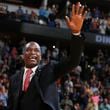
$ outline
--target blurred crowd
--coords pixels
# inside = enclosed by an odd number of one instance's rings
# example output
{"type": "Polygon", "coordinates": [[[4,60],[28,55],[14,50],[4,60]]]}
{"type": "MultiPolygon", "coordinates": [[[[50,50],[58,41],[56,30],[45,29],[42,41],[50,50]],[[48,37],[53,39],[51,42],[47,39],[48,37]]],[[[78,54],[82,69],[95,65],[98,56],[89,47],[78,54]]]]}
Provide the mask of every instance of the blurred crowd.
{"type": "MultiPolygon", "coordinates": [[[[106,51],[100,48],[99,48],[96,53],[97,54],[92,55],[91,57],[85,54],[85,52],[82,53],[80,63],[77,67],[71,70],[66,74],[56,81],[56,84],[58,89],[60,110],[110,110],[110,59],[109,54],[107,50],[106,51]]],[[[11,42],[10,38],[3,34],[0,34],[0,38],[4,38],[0,40],[0,110],[6,110],[7,108],[8,90],[9,84],[9,80],[10,76],[11,76],[17,72],[20,72],[20,68],[22,68],[24,63],[23,62],[22,58],[23,46],[27,43],[27,39],[25,37],[19,42],[20,43],[15,45],[11,42]]],[[[41,63],[40,64],[41,67],[47,64],[48,62],[52,62],[57,63],[62,60],[68,57],[69,53],[68,49],[64,48],[62,49],[59,47],[55,46],[51,47],[51,48],[46,45],[41,45],[42,59],[41,63]]]]}
{"type": "MultiPolygon", "coordinates": [[[[1,16],[1,18],[10,20],[14,20],[20,22],[28,22],[42,25],[46,25],[50,27],[63,28],[67,28],[65,21],[65,15],[69,16],[71,15],[71,11],[72,3],[68,0],[67,1],[66,5],[63,10],[60,10],[60,6],[58,4],[54,4],[47,6],[42,5],[38,10],[36,7],[36,10],[28,10],[28,8],[24,8],[23,6],[17,6],[17,9],[12,11],[10,11],[7,5],[4,9],[1,5],[0,10],[0,11],[3,15],[3,13],[6,15],[1,16]]],[[[87,13],[84,24],[82,31],[87,32],[99,33],[105,35],[110,35],[110,11],[105,12],[98,7],[89,8],[86,4],[85,8],[87,11],[87,13]]]]}
{"type": "MultiPolygon", "coordinates": [[[[100,48],[99,48],[95,54],[90,56],[85,54],[85,51],[82,53],[80,63],[76,68],[74,68],[66,74],[56,81],[56,84],[58,89],[60,110],[110,110],[110,55],[108,51],[109,50],[104,50],[100,48]]],[[[11,76],[20,70],[24,64],[22,58],[23,47],[27,42],[26,38],[24,38],[19,42],[20,43],[15,45],[11,42],[10,38],[0,33],[0,38],[4,38],[0,40],[0,110],[7,110],[8,89],[9,85],[9,80],[10,76],[11,76]]],[[[21,6],[17,7],[19,8],[13,12],[9,12],[8,7],[4,10],[1,6],[0,9],[0,19],[13,20],[20,22],[26,22],[38,24],[42,25],[46,25],[50,27],[63,28],[67,28],[65,23],[64,16],[59,16],[59,6],[55,4],[50,7],[41,6],[38,10],[37,13],[32,10],[29,14],[28,10],[24,10],[21,6]]],[[[87,7],[85,8],[89,11],[88,12],[85,19],[82,31],[87,32],[99,33],[105,35],[110,35],[110,13],[106,13],[106,14],[102,11],[98,9],[98,7],[91,9],[87,7]]],[[[46,45],[41,45],[42,59],[41,63],[40,64],[41,67],[45,65],[50,61],[56,63],[68,57],[69,55],[67,48],[61,49],[59,48],[61,47],[55,47],[55,46],[51,48],[46,45]]],[[[71,8],[72,4],[68,0],[65,9],[65,15],[71,15],[71,8]]]]}

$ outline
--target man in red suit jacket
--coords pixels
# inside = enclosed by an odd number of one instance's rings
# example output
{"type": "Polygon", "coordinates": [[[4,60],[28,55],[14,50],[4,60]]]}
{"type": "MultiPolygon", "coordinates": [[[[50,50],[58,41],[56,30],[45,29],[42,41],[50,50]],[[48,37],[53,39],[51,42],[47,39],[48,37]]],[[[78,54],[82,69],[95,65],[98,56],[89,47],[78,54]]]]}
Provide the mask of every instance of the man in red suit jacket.
{"type": "Polygon", "coordinates": [[[80,33],[83,23],[86,12],[84,10],[84,6],[80,6],[82,5],[78,2],[77,6],[73,4],[72,9],[72,13],[70,18],[66,16],[66,18],[67,24],[72,33],[72,37],[70,47],[70,54],[69,58],[62,61],[57,64],[52,64],[54,63],[50,62],[40,69],[39,68],[39,63],[41,59],[41,52],[39,44],[36,42],[32,41],[26,44],[25,49],[23,55],[23,57],[25,65],[24,67],[18,75],[18,73],[11,77],[10,80],[9,94],[8,105],[8,110],[59,110],[58,97],[57,89],[56,88],[55,81],[62,75],[66,73],[74,67],[76,67],[79,63],[83,45],[84,41],[83,37],[80,33]],[[26,84],[27,88],[26,92],[24,88],[25,84],[25,80],[27,76],[27,72],[26,72],[29,68],[31,70],[31,74],[28,78],[30,81],[30,83],[28,87],[26,84]]]}

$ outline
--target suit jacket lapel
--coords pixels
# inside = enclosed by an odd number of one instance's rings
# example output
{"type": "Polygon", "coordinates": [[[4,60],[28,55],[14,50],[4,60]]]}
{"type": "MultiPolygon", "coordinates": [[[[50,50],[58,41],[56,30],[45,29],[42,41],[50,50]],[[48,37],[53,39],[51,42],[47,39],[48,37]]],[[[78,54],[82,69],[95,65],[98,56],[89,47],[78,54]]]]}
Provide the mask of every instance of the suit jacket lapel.
{"type": "Polygon", "coordinates": [[[24,70],[22,69],[21,71],[15,74],[16,79],[13,79],[16,80],[16,82],[14,80],[14,85],[13,83],[14,86],[12,86],[14,91],[13,92],[13,99],[14,97],[13,102],[13,108],[14,106],[13,110],[16,110],[18,106],[18,103],[20,95],[22,92],[22,86],[23,74],[24,70]]]}
{"type": "Polygon", "coordinates": [[[40,73],[41,71],[39,67],[37,69],[34,77],[36,77],[34,79],[36,88],[38,92],[41,96],[42,100],[44,98],[43,95],[43,93],[40,86],[39,80],[40,76],[40,73]]]}
{"type": "Polygon", "coordinates": [[[19,97],[22,92],[22,85],[23,79],[24,69],[21,69],[20,73],[18,73],[17,86],[16,95],[15,99],[18,100],[19,97]]]}

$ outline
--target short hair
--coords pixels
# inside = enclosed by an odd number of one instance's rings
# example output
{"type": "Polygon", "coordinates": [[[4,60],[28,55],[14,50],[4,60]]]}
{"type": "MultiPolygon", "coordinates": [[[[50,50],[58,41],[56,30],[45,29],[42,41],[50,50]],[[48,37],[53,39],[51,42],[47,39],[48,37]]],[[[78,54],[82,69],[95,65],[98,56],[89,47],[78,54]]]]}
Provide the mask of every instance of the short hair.
{"type": "Polygon", "coordinates": [[[38,43],[34,41],[31,41],[27,43],[26,44],[23,52],[24,54],[25,50],[30,46],[28,45],[36,45],[36,46],[41,54],[41,49],[39,44],[38,43]]]}

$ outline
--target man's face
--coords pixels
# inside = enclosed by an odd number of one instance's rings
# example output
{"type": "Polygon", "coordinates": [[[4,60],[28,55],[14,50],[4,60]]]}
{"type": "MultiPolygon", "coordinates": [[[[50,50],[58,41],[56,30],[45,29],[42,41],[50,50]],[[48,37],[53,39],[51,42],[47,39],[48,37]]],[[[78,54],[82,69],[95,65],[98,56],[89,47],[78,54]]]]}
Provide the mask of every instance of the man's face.
{"type": "Polygon", "coordinates": [[[40,60],[41,60],[41,56],[40,47],[36,42],[31,42],[27,44],[26,43],[24,54],[24,59],[25,65],[27,68],[31,68],[34,67],[39,64],[40,60]]]}

